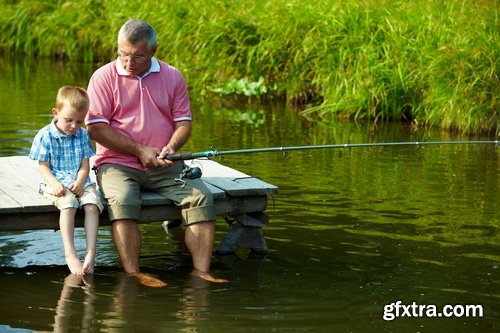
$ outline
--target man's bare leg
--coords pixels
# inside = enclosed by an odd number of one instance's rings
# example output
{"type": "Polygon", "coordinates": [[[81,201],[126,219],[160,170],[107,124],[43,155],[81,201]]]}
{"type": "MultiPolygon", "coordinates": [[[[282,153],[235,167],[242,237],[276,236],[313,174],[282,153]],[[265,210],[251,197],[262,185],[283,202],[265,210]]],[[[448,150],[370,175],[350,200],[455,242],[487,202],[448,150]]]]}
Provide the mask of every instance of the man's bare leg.
{"type": "Polygon", "coordinates": [[[161,287],[166,286],[166,283],[158,279],[140,272],[139,258],[141,243],[141,236],[136,221],[123,219],[114,221],[112,227],[113,241],[114,239],[115,246],[120,257],[123,268],[126,272],[136,277],[141,284],[151,287],[161,287]]]}
{"type": "Polygon", "coordinates": [[[210,272],[210,268],[214,241],[214,223],[210,221],[187,225],[185,233],[185,242],[188,249],[191,254],[194,268],[192,274],[210,282],[229,282],[226,280],[213,277],[210,272]]]}

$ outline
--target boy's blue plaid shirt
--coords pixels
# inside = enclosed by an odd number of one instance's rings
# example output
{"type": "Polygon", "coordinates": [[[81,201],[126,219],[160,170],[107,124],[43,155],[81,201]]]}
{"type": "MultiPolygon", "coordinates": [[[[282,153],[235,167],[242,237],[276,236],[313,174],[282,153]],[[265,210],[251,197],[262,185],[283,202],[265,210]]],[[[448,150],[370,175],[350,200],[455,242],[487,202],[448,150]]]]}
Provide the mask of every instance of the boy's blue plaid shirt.
{"type": "MultiPolygon", "coordinates": [[[[65,135],[58,130],[55,125],[55,119],[50,124],[41,129],[37,134],[34,139],[29,156],[31,159],[40,161],[49,162],[51,171],[56,178],[66,187],[75,182],[82,158],[89,158],[95,154],[91,145],[88,133],[85,129],[81,128],[78,132],[73,135],[65,135]]],[[[84,188],[93,183],[89,176],[84,184],[84,188]]]]}

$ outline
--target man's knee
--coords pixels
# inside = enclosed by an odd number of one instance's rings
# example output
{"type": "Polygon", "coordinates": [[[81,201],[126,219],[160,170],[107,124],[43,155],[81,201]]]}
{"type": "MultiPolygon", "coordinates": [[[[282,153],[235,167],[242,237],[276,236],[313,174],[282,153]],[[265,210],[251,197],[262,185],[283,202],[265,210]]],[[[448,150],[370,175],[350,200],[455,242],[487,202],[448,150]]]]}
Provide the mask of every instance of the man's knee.
{"type": "Polygon", "coordinates": [[[116,219],[118,220],[113,220],[112,223],[113,228],[129,227],[133,227],[137,226],[137,221],[133,219],[116,219]]]}
{"type": "Polygon", "coordinates": [[[113,221],[122,220],[135,220],[135,221],[139,220],[141,207],[141,204],[123,205],[109,204],[108,209],[108,214],[109,220],[113,221]]]}
{"type": "Polygon", "coordinates": [[[184,209],[181,212],[183,223],[184,225],[188,225],[202,223],[214,223],[216,216],[215,208],[213,204],[209,205],[198,206],[184,209]]]}
{"type": "Polygon", "coordinates": [[[138,230],[137,221],[129,219],[118,219],[120,220],[116,220],[112,221],[112,230],[113,236],[118,235],[122,235],[126,237],[127,235],[136,230],[138,230]]]}

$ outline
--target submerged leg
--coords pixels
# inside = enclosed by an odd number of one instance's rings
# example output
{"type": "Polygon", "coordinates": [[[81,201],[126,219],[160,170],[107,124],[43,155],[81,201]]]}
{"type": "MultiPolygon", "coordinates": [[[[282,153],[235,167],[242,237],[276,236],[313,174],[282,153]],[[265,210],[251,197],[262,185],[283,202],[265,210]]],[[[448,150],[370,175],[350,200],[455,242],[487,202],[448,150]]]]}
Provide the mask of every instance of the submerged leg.
{"type": "Polygon", "coordinates": [[[166,283],[156,278],[140,272],[139,262],[139,258],[141,242],[140,232],[137,226],[136,221],[132,220],[126,220],[117,220],[113,222],[112,230],[114,242],[122,263],[124,270],[131,275],[136,277],[141,284],[151,287],[162,287],[166,285],[166,283]]]}
{"type": "Polygon", "coordinates": [[[187,225],[185,235],[186,245],[191,254],[194,268],[192,274],[210,282],[216,282],[220,283],[229,281],[223,279],[219,279],[212,276],[210,270],[213,247],[214,239],[214,223],[210,221],[187,225]]]}

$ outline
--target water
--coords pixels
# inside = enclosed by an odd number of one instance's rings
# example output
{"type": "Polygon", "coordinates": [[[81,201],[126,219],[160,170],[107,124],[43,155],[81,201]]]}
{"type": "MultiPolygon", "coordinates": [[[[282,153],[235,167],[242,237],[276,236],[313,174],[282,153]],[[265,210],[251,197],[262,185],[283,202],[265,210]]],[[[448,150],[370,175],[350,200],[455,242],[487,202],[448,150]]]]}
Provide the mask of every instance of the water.
{"type": "MultiPolygon", "coordinates": [[[[59,232],[49,231],[1,233],[0,280],[0,332],[84,331],[145,332],[390,332],[492,332],[500,329],[500,219],[499,152],[496,146],[428,146],[423,148],[398,147],[292,151],[286,157],[279,153],[227,156],[219,162],[279,186],[280,193],[269,199],[270,224],[263,231],[270,250],[264,257],[251,256],[246,249],[240,249],[235,256],[213,257],[213,273],[230,280],[229,284],[209,284],[190,277],[191,263],[180,243],[164,234],[160,222],[141,226],[144,244],[141,258],[142,270],[168,281],[168,286],[160,289],[145,288],[123,274],[111,240],[109,228],[100,228],[96,274],[85,282],[70,277],[64,262],[59,232]],[[399,300],[404,304],[433,305],[482,305],[483,317],[418,318],[413,311],[391,321],[383,320],[384,307],[399,300]]],[[[466,137],[430,130],[416,130],[399,124],[372,126],[338,122],[328,119],[307,120],[294,111],[278,105],[253,106],[242,101],[237,106],[197,98],[193,91],[194,135],[185,150],[204,151],[214,144],[221,150],[263,147],[371,142],[494,139],[485,137],[466,137]]],[[[50,121],[50,112],[57,89],[64,84],[85,85],[93,68],[76,64],[32,63],[12,60],[0,62],[0,156],[27,155],[35,131],[50,121]]],[[[221,241],[229,227],[219,218],[216,228],[216,243],[221,241]]],[[[84,249],[82,230],[77,230],[77,248],[84,249]]]]}

